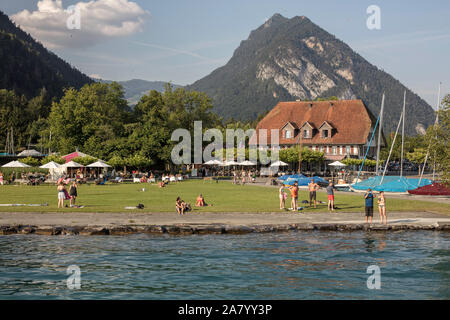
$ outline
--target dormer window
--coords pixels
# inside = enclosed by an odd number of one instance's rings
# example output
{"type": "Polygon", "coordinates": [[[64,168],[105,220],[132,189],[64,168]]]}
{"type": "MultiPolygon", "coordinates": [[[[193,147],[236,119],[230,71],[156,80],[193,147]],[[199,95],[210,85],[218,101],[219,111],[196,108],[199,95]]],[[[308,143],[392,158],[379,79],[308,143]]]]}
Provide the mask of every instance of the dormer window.
{"type": "Polygon", "coordinates": [[[301,128],[301,130],[302,138],[309,139],[311,139],[313,134],[314,126],[308,122],[305,122],[301,128]]]}
{"type": "Polygon", "coordinates": [[[306,129],[304,129],[303,132],[303,138],[310,138],[310,130],[306,129]]]}
{"type": "Polygon", "coordinates": [[[320,127],[319,129],[320,131],[321,138],[331,138],[332,134],[333,126],[332,128],[331,124],[326,121],[324,121],[320,127]]]}
{"type": "Polygon", "coordinates": [[[283,137],[287,139],[295,138],[294,137],[296,133],[295,132],[297,129],[298,131],[298,126],[293,122],[288,122],[281,128],[283,135],[283,137]]]}
{"type": "Polygon", "coordinates": [[[292,138],[292,131],[288,130],[285,131],[285,136],[287,139],[292,138]]]}

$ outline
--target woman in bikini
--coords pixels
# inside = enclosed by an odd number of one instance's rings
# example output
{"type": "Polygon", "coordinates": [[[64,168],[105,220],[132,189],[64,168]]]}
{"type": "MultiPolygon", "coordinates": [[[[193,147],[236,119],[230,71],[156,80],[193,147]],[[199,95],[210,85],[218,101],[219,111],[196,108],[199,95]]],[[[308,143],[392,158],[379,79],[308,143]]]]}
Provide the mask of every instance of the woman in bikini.
{"type": "Polygon", "coordinates": [[[58,208],[62,208],[64,207],[65,193],[65,188],[64,184],[60,183],[57,188],[58,194],[58,208]]]}
{"type": "Polygon", "coordinates": [[[377,202],[378,200],[378,205],[380,217],[380,222],[382,225],[384,220],[384,224],[387,224],[386,207],[384,192],[382,191],[381,191],[378,197],[377,202]]]}

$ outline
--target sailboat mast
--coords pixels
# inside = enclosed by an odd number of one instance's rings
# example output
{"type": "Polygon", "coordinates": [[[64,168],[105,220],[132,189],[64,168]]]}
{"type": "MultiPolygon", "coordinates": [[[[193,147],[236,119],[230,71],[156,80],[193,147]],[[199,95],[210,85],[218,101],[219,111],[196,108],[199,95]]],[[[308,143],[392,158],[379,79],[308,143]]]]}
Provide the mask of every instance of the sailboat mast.
{"type": "Polygon", "coordinates": [[[400,173],[400,177],[402,177],[403,173],[403,165],[404,147],[404,139],[405,119],[405,115],[406,97],[406,89],[404,92],[403,110],[403,114],[402,131],[402,139],[401,154],[400,173]]]}
{"type": "Polygon", "coordinates": [[[383,92],[381,108],[380,113],[380,125],[378,129],[379,130],[378,134],[377,153],[376,172],[376,176],[380,175],[379,174],[379,164],[380,148],[381,134],[383,122],[383,115],[384,105],[385,95],[383,92]]]}
{"type": "MultiPolygon", "coordinates": [[[[441,83],[440,81],[438,89],[437,106],[437,112],[435,124],[436,126],[439,120],[439,116],[440,102],[440,97],[441,83]]],[[[433,170],[432,179],[434,182],[435,176],[435,159],[436,151],[434,155],[433,166],[433,170]]],[[[436,138],[437,140],[437,135],[436,138]]]]}
{"type": "MultiPolygon", "coordinates": [[[[427,162],[430,152],[431,145],[433,140],[432,137],[430,137],[428,149],[426,154],[419,180],[419,187],[424,173],[424,172],[427,162]]],[[[437,107],[437,111],[439,111],[440,105],[440,91],[441,83],[440,81],[438,88],[438,96],[437,107]]],[[[434,126],[435,128],[438,123],[439,114],[437,112],[436,115],[434,126]]],[[[434,169],[435,161],[433,164],[433,181],[434,179],[434,169]]]]}

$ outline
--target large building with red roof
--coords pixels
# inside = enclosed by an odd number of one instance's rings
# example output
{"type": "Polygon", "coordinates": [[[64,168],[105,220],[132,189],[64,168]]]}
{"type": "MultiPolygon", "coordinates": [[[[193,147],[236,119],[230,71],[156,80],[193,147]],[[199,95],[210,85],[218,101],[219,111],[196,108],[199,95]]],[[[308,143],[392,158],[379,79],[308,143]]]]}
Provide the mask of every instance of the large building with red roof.
{"type": "MultiPolygon", "coordinates": [[[[258,124],[256,130],[258,137],[261,129],[267,129],[267,140],[270,148],[271,136],[271,130],[276,129],[279,134],[279,148],[302,145],[311,149],[324,152],[326,160],[341,160],[346,157],[358,158],[363,157],[372,133],[375,122],[362,100],[340,100],[338,101],[305,101],[279,102],[258,124]]],[[[369,155],[374,155],[377,137],[376,135],[369,151],[369,155]]],[[[255,142],[253,136],[250,143],[255,142]]]]}

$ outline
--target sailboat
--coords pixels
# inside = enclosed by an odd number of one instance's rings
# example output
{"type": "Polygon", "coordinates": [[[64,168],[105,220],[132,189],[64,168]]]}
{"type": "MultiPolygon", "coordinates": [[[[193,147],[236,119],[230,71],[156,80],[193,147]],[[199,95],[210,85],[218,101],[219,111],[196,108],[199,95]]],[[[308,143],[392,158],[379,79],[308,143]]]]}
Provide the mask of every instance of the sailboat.
{"type": "MultiPolygon", "coordinates": [[[[378,176],[378,170],[381,129],[379,130],[377,152],[377,165],[376,176],[351,185],[351,190],[359,192],[365,191],[369,188],[378,191],[407,194],[409,190],[413,190],[423,186],[429,185],[433,182],[428,179],[419,179],[403,177],[404,138],[406,107],[406,89],[404,93],[403,107],[393,141],[392,142],[390,152],[384,168],[382,176],[378,176]],[[400,126],[402,123],[402,142],[401,153],[400,176],[385,176],[386,172],[400,126]]],[[[383,96],[382,109],[376,124],[381,119],[384,105],[384,94],[383,96]]],[[[360,171],[362,168],[366,157],[365,157],[361,166],[360,171]]],[[[359,171],[358,178],[359,178],[360,173],[359,171]]]]}

